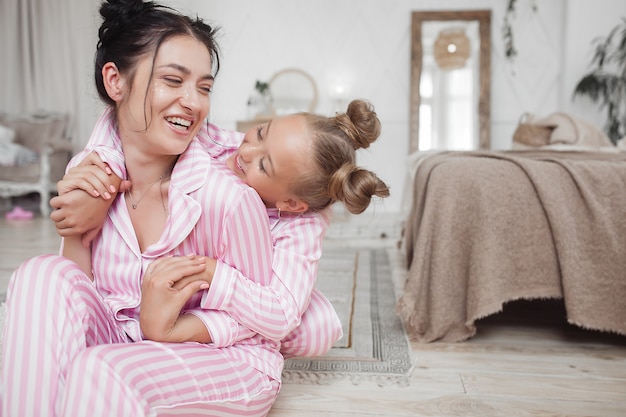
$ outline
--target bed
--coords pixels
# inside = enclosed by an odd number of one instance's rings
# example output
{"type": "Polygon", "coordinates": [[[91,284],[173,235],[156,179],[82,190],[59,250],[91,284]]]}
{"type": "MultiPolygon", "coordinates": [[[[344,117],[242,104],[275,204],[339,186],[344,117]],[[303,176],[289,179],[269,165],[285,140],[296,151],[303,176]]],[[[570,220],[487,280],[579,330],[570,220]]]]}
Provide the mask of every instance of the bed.
{"type": "Polygon", "coordinates": [[[507,302],[523,299],[563,299],[568,322],[581,327],[626,335],[626,152],[617,150],[610,152],[583,150],[574,151],[534,149],[519,151],[481,151],[424,153],[413,160],[414,176],[402,242],[407,264],[407,278],[396,308],[412,340],[420,342],[459,342],[475,336],[477,320],[499,312],[507,302]]]}

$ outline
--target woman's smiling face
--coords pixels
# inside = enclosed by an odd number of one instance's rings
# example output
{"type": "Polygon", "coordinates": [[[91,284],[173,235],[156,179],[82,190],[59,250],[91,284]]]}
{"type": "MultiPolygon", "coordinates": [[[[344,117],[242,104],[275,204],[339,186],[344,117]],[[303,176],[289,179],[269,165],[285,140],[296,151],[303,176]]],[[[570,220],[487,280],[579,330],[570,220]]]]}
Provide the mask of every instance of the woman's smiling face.
{"type": "Polygon", "coordinates": [[[277,207],[284,211],[302,211],[298,207],[291,205],[297,199],[290,190],[290,186],[295,178],[299,177],[305,171],[311,169],[311,164],[307,157],[311,152],[311,143],[308,137],[309,131],[304,117],[299,115],[291,115],[276,118],[247,132],[237,152],[227,159],[226,164],[234,173],[250,186],[255,189],[265,203],[267,207],[277,207]]]}
{"type": "Polygon", "coordinates": [[[134,143],[146,151],[169,155],[182,154],[204,123],[210,108],[210,94],[214,80],[211,71],[211,56],[205,45],[190,36],[175,36],[162,43],[154,59],[149,55],[140,59],[136,68],[132,88],[128,89],[126,99],[120,103],[118,111],[121,134],[123,129],[126,137],[135,137],[134,143]]]}

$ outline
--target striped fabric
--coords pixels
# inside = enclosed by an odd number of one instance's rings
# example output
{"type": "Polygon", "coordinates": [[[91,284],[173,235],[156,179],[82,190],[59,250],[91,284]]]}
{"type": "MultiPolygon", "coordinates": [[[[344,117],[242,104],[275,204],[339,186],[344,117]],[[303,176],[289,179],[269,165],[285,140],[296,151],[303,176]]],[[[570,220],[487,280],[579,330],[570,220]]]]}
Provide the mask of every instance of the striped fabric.
{"type": "MultiPolygon", "coordinates": [[[[271,279],[271,241],[267,221],[267,214],[258,195],[223,165],[213,161],[195,140],[178,160],[171,177],[169,192],[169,214],[167,223],[160,240],[141,252],[138,245],[124,199],[118,197],[111,207],[101,233],[92,246],[92,261],[96,287],[130,338],[135,341],[142,340],[138,317],[138,310],[141,297],[141,278],[151,261],[164,256],[183,256],[190,253],[200,254],[219,259],[222,264],[237,265],[242,273],[255,279],[259,287],[267,286],[271,279]]],[[[210,334],[215,337],[214,347],[225,347],[237,342],[237,356],[276,379],[280,379],[281,359],[274,350],[279,344],[258,334],[240,334],[238,323],[225,312],[201,308],[202,292],[187,302],[185,311],[201,318],[208,327],[210,334]],[[221,343],[216,342],[227,338],[220,333],[228,329],[231,340],[221,343]]],[[[241,304],[245,305],[250,301],[241,298],[241,304]]]]}
{"type": "Polygon", "coordinates": [[[196,343],[165,344],[146,341],[132,343],[86,275],[71,261],[56,255],[44,255],[28,260],[17,269],[10,281],[7,302],[7,318],[4,336],[2,372],[2,415],[6,417],[91,416],[139,417],[144,416],[265,416],[276,398],[280,383],[238,359],[229,350],[196,343]]]}
{"type": "MultiPolygon", "coordinates": [[[[141,416],[177,413],[178,407],[198,411],[215,409],[217,414],[266,415],[278,392],[283,359],[278,350],[280,344],[257,334],[223,349],[212,344],[184,344],[166,345],[142,341],[138,320],[141,278],[148,265],[157,257],[201,253],[238,266],[243,273],[258,280],[261,285],[270,284],[272,248],[265,209],[256,193],[236,178],[226,167],[214,162],[197,142],[193,142],[179,159],[171,177],[169,205],[170,216],[161,239],[141,253],[122,197],[114,202],[100,235],[94,242],[92,252],[95,287],[74,264],[58,256],[39,257],[26,262],[12,277],[7,300],[8,309],[2,372],[2,403],[5,416],[24,416],[84,415],[81,410],[90,410],[89,414],[141,416]],[[196,356],[195,362],[182,353],[188,349],[196,356]],[[184,380],[181,391],[172,381],[184,380]],[[118,359],[110,363],[105,354],[118,359]],[[147,357],[145,349],[154,351],[147,357]]],[[[218,328],[233,320],[224,312],[201,309],[199,295],[188,302],[187,309],[218,328]]]]}
{"type": "MultiPolygon", "coordinates": [[[[277,209],[267,209],[271,225],[271,236],[274,247],[272,266],[274,275],[269,285],[264,287],[246,277],[229,263],[219,263],[210,291],[203,298],[202,307],[229,313],[233,320],[228,324],[227,318],[212,326],[213,342],[220,346],[226,346],[257,333],[274,340],[289,340],[280,348],[284,356],[319,356],[327,352],[342,335],[342,327],[335,310],[322,293],[315,289],[318,263],[322,253],[322,241],[330,222],[330,209],[320,212],[309,212],[297,215],[284,214],[279,218],[277,209]],[[316,306],[306,312],[310,303],[316,306]]],[[[105,112],[98,121],[86,149],[72,161],[80,161],[88,153],[95,149],[109,163],[119,176],[125,177],[124,158],[120,151],[121,147],[110,114],[105,112]]],[[[236,151],[243,138],[242,133],[222,129],[213,124],[205,124],[196,137],[212,158],[223,162],[236,151]]]]}
{"type": "MultiPolygon", "coordinates": [[[[2,404],[4,416],[104,415],[129,416],[184,415],[266,415],[279,390],[283,359],[278,350],[282,338],[285,356],[322,354],[341,336],[341,326],[332,305],[314,287],[322,239],[329,222],[328,213],[277,218],[265,208],[258,195],[218,161],[212,160],[200,141],[194,140],[177,162],[170,181],[168,221],[160,240],[141,253],[123,197],[115,199],[101,233],[91,246],[95,285],[71,262],[59,256],[41,256],[25,262],[13,275],[7,300],[8,310],[2,369],[2,404]],[[212,336],[213,344],[165,344],[143,341],[138,321],[141,279],[150,262],[162,256],[181,256],[190,253],[203,254],[220,260],[211,288],[191,298],[183,311],[201,318],[212,336]],[[271,234],[266,220],[270,214],[271,234]]],[[[96,126],[99,141],[117,140],[113,128],[101,119],[96,126]]],[[[123,178],[123,160],[113,147],[105,147],[114,171],[123,178]]]]}
{"type": "MultiPolygon", "coordinates": [[[[320,212],[309,212],[295,215],[285,214],[280,215],[275,208],[267,208],[274,250],[273,267],[273,277],[270,286],[276,297],[272,300],[264,299],[257,305],[251,307],[252,311],[259,309],[284,311],[286,322],[276,327],[275,337],[282,340],[281,352],[285,357],[300,356],[317,356],[325,354],[342,335],[342,325],[332,305],[320,291],[314,288],[317,275],[318,264],[322,254],[322,244],[325,233],[330,223],[331,209],[320,212]]],[[[215,125],[209,123],[199,132],[197,139],[214,159],[224,161],[236,151],[244,136],[242,133],[222,129],[215,125]]],[[[262,333],[256,326],[258,319],[248,320],[237,311],[239,305],[234,299],[230,304],[225,302],[210,307],[226,310],[248,327],[262,333]]],[[[259,297],[252,292],[252,299],[259,297]]],[[[234,285],[239,281],[227,281],[234,285]]],[[[237,290],[231,294],[239,294],[237,290]]]]}

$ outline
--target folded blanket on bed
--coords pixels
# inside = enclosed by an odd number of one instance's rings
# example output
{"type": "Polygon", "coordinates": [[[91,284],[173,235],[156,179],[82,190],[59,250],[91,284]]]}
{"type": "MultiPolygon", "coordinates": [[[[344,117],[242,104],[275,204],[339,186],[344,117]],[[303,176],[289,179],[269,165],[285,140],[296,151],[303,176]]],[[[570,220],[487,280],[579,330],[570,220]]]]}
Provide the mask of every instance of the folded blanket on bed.
{"type": "Polygon", "coordinates": [[[397,304],[397,310],[414,340],[428,342],[436,340],[460,341],[475,335],[475,320],[500,311],[504,303],[521,298],[564,298],[568,320],[572,323],[587,328],[626,334],[626,153],[529,151],[525,152],[448,152],[433,155],[421,162],[416,174],[412,209],[407,220],[404,241],[409,271],[404,292],[397,304]]]}

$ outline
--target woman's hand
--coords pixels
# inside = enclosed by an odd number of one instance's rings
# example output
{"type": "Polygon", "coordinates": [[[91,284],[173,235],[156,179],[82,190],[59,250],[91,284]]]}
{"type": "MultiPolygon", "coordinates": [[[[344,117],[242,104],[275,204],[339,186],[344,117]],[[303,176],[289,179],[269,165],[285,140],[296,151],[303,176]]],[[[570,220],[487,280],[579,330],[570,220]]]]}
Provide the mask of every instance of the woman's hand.
{"type": "Polygon", "coordinates": [[[203,323],[194,316],[187,315],[181,316],[181,311],[186,302],[199,291],[209,288],[209,284],[203,278],[203,272],[206,268],[206,257],[190,255],[184,256],[160,258],[153,262],[147,269],[142,282],[142,294],[140,308],[140,324],[143,335],[147,339],[163,342],[182,342],[189,341],[206,342],[210,341],[210,337],[203,323]]]}
{"type": "Polygon", "coordinates": [[[50,203],[54,210],[49,217],[55,222],[55,226],[59,235],[65,237],[77,235],[82,235],[82,243],[86,248],[91,241],[99,232],[118,188],[122,191],[129,188],[130,182],[122,180],[111,172],[110,168],[102,161],[96,153],[92,152],[76,167],[69,170],[62,180],[58,182],[57,187],[59,195],[51,199],[50,203]]]}

